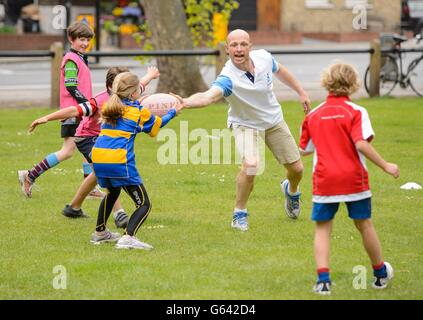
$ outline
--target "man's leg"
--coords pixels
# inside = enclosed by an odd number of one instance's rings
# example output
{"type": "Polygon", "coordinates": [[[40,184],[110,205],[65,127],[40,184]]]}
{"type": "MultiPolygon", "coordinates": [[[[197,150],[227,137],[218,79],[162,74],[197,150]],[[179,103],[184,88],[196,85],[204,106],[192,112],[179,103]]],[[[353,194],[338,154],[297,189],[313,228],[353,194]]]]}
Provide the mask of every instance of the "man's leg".
{"type": "Polygon", "coordinates": [[[290,194],[294,194],[298,192],[298,190],[299,184],[302,178],[303,170],[304,168],[301,160],[299,160],[295,162],[290,164],[284,164],[285,167],[287,171],[287,178],[289,182],[289,188],[288,190],[290,194]]]}
{"type": "Polygon", "coordinates": [[[274,156],[278,161],[281,164],[286,168],[287,179],[282,181],[281,182],[281,188],[285,198],[285,210],[288,217],[292,219],[297,219],[300,213],[300,193],[298,189],[299,184],[302,177],[303,167],[297,145],[288,127],[284,121],[265,131],[265,138],[266,144],[272,152],[274,156]]]}
{"type": "Polygon", "coordinates": [[[236,179],[236,200],[234,212],[233,211],[232,227],[244,231],[248,231],[248,218],[247,203],[253,189],[255,176],[260,173],[259,140],[260,139],[258,131],[253,129],[241,126],[238,126],[233,129],[235,139],[235,143],[238,154],[242,160],[242,167],[236,179]]]}
{"type": "Polygon", "coordinates": [[[239,173],[237,177],[236,184],[236,208],[247,208],[247,203],[250,196],[252,192],[254,185],[255,174],[251,174],[258,168],[258,160],[245,160],[242,165],[241,171],[239,173]]]}

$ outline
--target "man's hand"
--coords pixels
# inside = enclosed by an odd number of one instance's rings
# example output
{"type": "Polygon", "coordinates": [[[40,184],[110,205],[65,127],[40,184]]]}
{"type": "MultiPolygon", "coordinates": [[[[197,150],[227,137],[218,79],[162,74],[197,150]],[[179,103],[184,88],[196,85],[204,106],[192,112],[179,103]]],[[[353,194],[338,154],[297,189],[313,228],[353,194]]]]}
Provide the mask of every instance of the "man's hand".
{"type": "Polygon", "coordinates": [[[311,110],[311,102],[307,94],[304,93],[300,95],[300,101],[303,106],[304,112],[307,115],[311,110]]]}
{"type": "Polygon", "coordinates": [[[186,105],[183,98],[178,95],[175,94],[171,92],[169,92],[169,94],[175,97],[176,99],[177,97],[178,102],[179,102],[177,106],[175,107],[177,114],[177,116],[180,112],[185,106],[186,105]]]}

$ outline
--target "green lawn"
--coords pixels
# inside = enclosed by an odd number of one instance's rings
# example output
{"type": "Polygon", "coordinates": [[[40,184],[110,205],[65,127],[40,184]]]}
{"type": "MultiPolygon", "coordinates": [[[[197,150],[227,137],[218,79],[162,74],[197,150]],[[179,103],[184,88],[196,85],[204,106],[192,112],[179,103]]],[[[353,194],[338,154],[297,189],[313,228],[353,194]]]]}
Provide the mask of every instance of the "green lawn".
{"type": "MultiPolygon", "coordinates": [[[[283,199],[278,185],[285,172],[268,152],[265,173],[258,177],[248,208],[250,213],[250,230],[244,234],[230,228],[235,196],[235,181],[238,165],[160,165],[155,157],[161,143],[145,135],[140,135],[136,143],[137,163],[153,204],[153,211],[138,233],[138,238],[155,246],[153,251],[118,251],[112,245],[94,246],[88,242],[95,225],[99,200],[86,200],[83,208],[92,218],[79,220],[70,220],[61,215],[62,207],[71,200],[82,179],[80,153],[45,174],[37,182],[32,199],[26,199],[21,193],[17,179],[17,170],[26,169],[60,147],[59,123],[53,122],[38,128],[34,135],[26,135],[26,128],[33,119],[47,113],[49,109],[0,110],[0,158],[3,169],[0,174],[1,218],[0,299],[313,299],[421,299],[423,295],[423,191],[400,191],[400,185],[411,181],[423,184],[423,151],[422,98],[360,100],[356,102],[367,107],[376,133],[375,147],[387,160],[398,163],[401,169],[401,177],[396,181],[368,162],[373,198],[374,221],[382,243],[385,258],[395,268],[395,278],[392,286],[383,292],[371,289],[372,270],[358,235],[343,206],[336,219],[332,240],[331,264],[332,278],[335,284],[331,298],[322,298],[312,293],[311,288],[315,280],[315,270],[312,246],[314,226],[310,219],[311,199],[311,157],[305,158],[305,172],[302,184],[302,214],[297,221],[290,221],[282,210],[283,199]],[[355,275],[352,270],[357,264],[367,267],[367,289],[355,290],[352,285],[355,275]],[[53,288],[53,268],[58,265],[66,267],[67,285],[66,290],[53,288]]],[[[187,120],[191,129],[204,127],[211,136],[211,130],[226,127],[226,108],[223,104],[200,110],[186,111],[168,126],[179,134],[179,120],[187,120]]],[[[283,103],[285,117],[297,140],[303,115],[298,103],[283,103]]],[[[127,196],[122,194],[124,206],[129,212],[133,207],[127,196]]],[[[110,229],[116,230],[111,220],[110,229]]]]}

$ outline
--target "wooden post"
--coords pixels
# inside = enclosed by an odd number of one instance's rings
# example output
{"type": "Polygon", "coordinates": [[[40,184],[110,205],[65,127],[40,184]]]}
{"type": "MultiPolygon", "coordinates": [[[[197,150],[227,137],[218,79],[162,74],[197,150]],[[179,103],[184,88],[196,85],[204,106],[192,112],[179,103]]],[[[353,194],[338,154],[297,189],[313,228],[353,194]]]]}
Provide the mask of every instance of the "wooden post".
{"type": "Polygon", "coordinates": [[[56,42],[51,45],[50,50],[54,55],[51,62],[51,93],[50,108],[60,108],[60,80],[61,64],[63,56],[63,44],[60,42],[56,42]]]}
{"type": "Polygon", "coordinates": [[[381,48],[380,41],[377,39],[372,41],[371,46],[375,53],[371,54],[370,67],[370,80],[369,91],[370,97],[375,97],[380,96],[380,75],[382,59],[381,48]]]}
{"type": "Polygon", "coordinates": [[[217,48],[219,51],[219,56],[216,56],[216,77],[219,75],[225,64],[227,60],[227,56],[225,48],[225,43],[221,43],[218,43],[217,48]]]}

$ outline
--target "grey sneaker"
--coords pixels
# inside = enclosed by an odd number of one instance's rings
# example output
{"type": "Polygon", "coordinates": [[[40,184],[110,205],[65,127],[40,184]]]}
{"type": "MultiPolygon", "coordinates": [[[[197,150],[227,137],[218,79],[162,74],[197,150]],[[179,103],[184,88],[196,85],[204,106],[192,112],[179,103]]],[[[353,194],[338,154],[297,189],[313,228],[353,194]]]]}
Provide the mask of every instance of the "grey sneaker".
{"type": "Polygon", "coordinates": [[[88,218],[89,216],[80,209],[78,210],[73,209],[70,205],[67,204],[62,211],[62,214],[67,217],[72,218],[88,218]]]}
{"type": "Polygon", "coordinates": [[[115,246],[118,249],[135,249],[150,250],[154,247],[150,245],[139,240],[134,236],[124,235],[118,241],[115,246]]]}
{"type": "Polygon", "coordinates": [[[234,212],[233,216],[232,225],[231,223],[232,228],[238,229],[242,231],[247,231],[249,226],[248,225],[248,213],[246,212],[234,212]]]}
{"type": "Polygon", "coordinates": [[[92,234],[90,242],[93,244],[97,245],[108,242],[114,242],[118,241],[121,237],[122,236],[118,233],[114,233],[106,229],[104,232],[99,234],[97,233],[96,232],[92,234]]]}
{"type": "Polygon", "coordinates": [[[302,193],[298,192],[293,195],[290,195],[288,191],[289,189],[289,182],[288,180],[284,180],[281,184],[281,189],[285,196],[285,210],[288,217],[292,219],[296,219],[299,217],[300,213],[300,198],[301,194],[302,193]]]}
{"type": "Polygon", "coordinates": [[[116,227],[119,228],[125,229],[127,227],[129,219],[128,215],[123,211],[119,211],[116,215],[115,219],[114,219],[116,227]]]}
{"type": "Polygon", "coordinates": [[[21,188],[22,192],[26,197],[31,198],[32,196],[32,188],[34,183],[28,176],[28,171],[26,170],[19,170],[18,173],[18,178],[21,188]]]}
{"type": "Polygon", "coordinates": [[[393,279],[394,275],[394,270],[389,262],[385,262],[386,271],[387,275],[386,277],[375,277],[373,284],[373,288],[378,289],[384,289],[388,286],[389,282],[393,279]]]}

